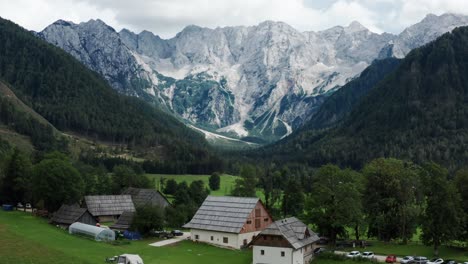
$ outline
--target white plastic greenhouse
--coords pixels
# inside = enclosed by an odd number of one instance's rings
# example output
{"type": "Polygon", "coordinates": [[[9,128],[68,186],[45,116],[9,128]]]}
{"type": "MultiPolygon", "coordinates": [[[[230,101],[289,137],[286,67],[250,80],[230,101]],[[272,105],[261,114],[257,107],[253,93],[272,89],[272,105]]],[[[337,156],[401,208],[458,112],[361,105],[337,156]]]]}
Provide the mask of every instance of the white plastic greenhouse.
{"type": "Polygon", "coordinates": [[[69,226],[69,233],[72,234],[82,235],[94,238],[97,241],[114,241],[115,239],[115,234],[112,230],[104,228],[86,224],[76,222],[69,226]]]}

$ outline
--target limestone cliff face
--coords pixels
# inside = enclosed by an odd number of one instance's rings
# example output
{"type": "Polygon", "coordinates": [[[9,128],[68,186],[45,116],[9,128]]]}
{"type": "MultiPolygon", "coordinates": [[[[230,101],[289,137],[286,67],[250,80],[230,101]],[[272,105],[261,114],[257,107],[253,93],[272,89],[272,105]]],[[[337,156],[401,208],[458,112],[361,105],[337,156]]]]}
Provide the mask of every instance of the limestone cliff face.
{"type": "Polygon", "coordinates": [[[285,23],[268,21],[249,27],[228,27],[212,29],[195,26],[188,26],[173,38],[165,40],[147,31],[136,34],[124,29],[118,33],[99,19],[78,24],[64,21],[57,21],[38,34],[47,41],[65,50],[108,80],[113,87],[124,94],[142,97],[150,101],[156,102],[193,125],[206,129],[238,137],[259,137],[268,141],[276,140],[289,134],[309,119],[327,96],[361,73],[374,59],[388,57],[403,57],[412,49],[423,45],[457,26],[468,24],[468,17],[447,14],[440,16],[430,15],[419,23],[408,28],[399,35],[373,33],[355,21],[346,27],[337,26],[320,32],[300,32],[285,23]]]}

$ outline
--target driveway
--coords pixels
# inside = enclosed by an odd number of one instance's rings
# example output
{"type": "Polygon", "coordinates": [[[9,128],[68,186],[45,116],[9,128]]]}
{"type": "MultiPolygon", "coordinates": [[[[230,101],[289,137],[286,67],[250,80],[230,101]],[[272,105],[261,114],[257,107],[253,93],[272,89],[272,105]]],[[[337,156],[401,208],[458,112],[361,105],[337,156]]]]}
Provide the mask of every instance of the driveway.
{"type": "Polygon", "coordinates": [[[149,244],[151,246],[157,247],[161,247],[173,244],[187,239],[190,238],[191,233],[189,232],[184,232],[182,236],[177,236],[173,238],[164,240],[149,244]]]}

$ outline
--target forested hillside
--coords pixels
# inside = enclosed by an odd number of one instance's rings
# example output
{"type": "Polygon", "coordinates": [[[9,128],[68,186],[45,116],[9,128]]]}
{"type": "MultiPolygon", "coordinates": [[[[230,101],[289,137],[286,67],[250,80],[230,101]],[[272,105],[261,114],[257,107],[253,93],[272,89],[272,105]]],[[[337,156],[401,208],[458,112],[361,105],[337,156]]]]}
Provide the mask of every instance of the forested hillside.
{"type": "Polygon", "coordinates": [[[381,81],[399,65],[400,59],[389,58],[388,59],[378,60],[374,61],[371,65],[362,72],[359,77],[351,81],[327,98],[318,111],[305,125],[303,129],[311,129],[326,128],[335,125],[349,115],[354,106],[359,102],[362,97],[367,95],[372,88],[381,81]]]}
{"type": "Polygon", "coordinates": [[[411,52],[401,63],[397,69],[380,83],[354,108],[349,116],[336,128],[326,131],[307,129],[277,145],[262,150],[262,152],[273,152],[274,159],[303,161],[313,166],[328,163],[332,163],[359,168],[365,163],[377,157],[396,157],[410,160],[420,163],[427,161],[434,161],[445,165],[452,169],[459,168],[468,161],[468,151],[466,147],[468,143],[468,48],[468,27],[463,27],[446,34],[435,41],[411,52]]]}
{"type": "Polygon", "coordinates": [[[60,49],[49,44],[13,23],[0,18],[0,78],[11,85],[11,88],[19,99],[49,121],[53,126],[62,131],[69,131],[94,140],[104,141],[113,144],[121,144],[131,148],[141,148],[158,152],[158,157],[163,160],[178,160],[187,165],[204,164],[210,163],[212,157],[203,136],[191,130],[171,116],[137,99],[120,95],[109,86],[106,81],[84,66],[71,56],[60,49]]]}

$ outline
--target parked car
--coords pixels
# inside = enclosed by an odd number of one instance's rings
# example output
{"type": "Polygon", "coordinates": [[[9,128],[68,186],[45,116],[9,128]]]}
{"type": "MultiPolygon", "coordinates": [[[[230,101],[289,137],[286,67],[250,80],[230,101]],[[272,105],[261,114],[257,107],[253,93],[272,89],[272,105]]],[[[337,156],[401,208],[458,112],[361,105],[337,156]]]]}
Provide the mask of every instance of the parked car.
{"type": "Polygon", "coordinates": [[[179,230],[174,230],[170,232],[172,233],[171,234],[175,236],[183,236],[183,232],[179,230]]]}
{"type": "Polygon", "coordinates": [[[443,264],[444,262],[444,260],[440,258],[435,258],[427,262],[427,264],[443,264]]]}
{"type": "Polygon", "coordinates": [[[457,264],[457,262],[453,260],[446,260],[445,259],[444,264],[457,264]]]}
{"type": "Polygon", "coordinates": [[[354,258],[362,256],[360,255],[362,254],[358,251],[352,251],[350,252],[346,255],[346,256],[350,258],[354,258]]]}
{"type": "Polygon", "coordinates": [[[362,255],[363,258],[372,259],[375,257],[374,253],[370,251],[365,251],[367,252],[363,252],[362,255]]]}
{"type": "Polygon", "coordinates": [[[409,264],[414,262],[414,257],[412,256],[406,256],[400,260],[400,263],[405,264],[409,264]]]}
{"type": "Polygon", "coordinates": [[[20,202],[18,202],[16,207],[19,208],[23,208],[23,204],[20,202]]]}
{"type": "Polygon", "coordinates": [[[428,260],[426,257],[422,256],[416,256],[415,258],[414,256],[414,261],[412,261],[416,264],[425,264],[429,261],[428,260]]]}
{"type": "Polygon", "coordinates": [[[26,203],[25,207],[27,208],[25,209],[32,209],[32,207],[30,203],[26,203]]]}
{"type": "Polygon", "coordinates": [[[318,254],[322,253],[326,251],[326,248],[322,247],[319,247],[315,249],[314,249],[313,253],[315,254],[313,255],[320,255],[318,254]]]}
{"type": "Polygon", "coordinates": [[[172,233],[164,230],[160,230],[162,231],[151,231],[150,234],[152,236],[160,238],[164,238],[169,239],[167,238],[172,238],[175,236],[172,233]]]}
{"type": "Polygon", "coordinates": [[[397,262],[397,259],[396,255],[392,254],[390,255],[388,255],[385,260],[386,263],[393,263],[397,262]]]}

